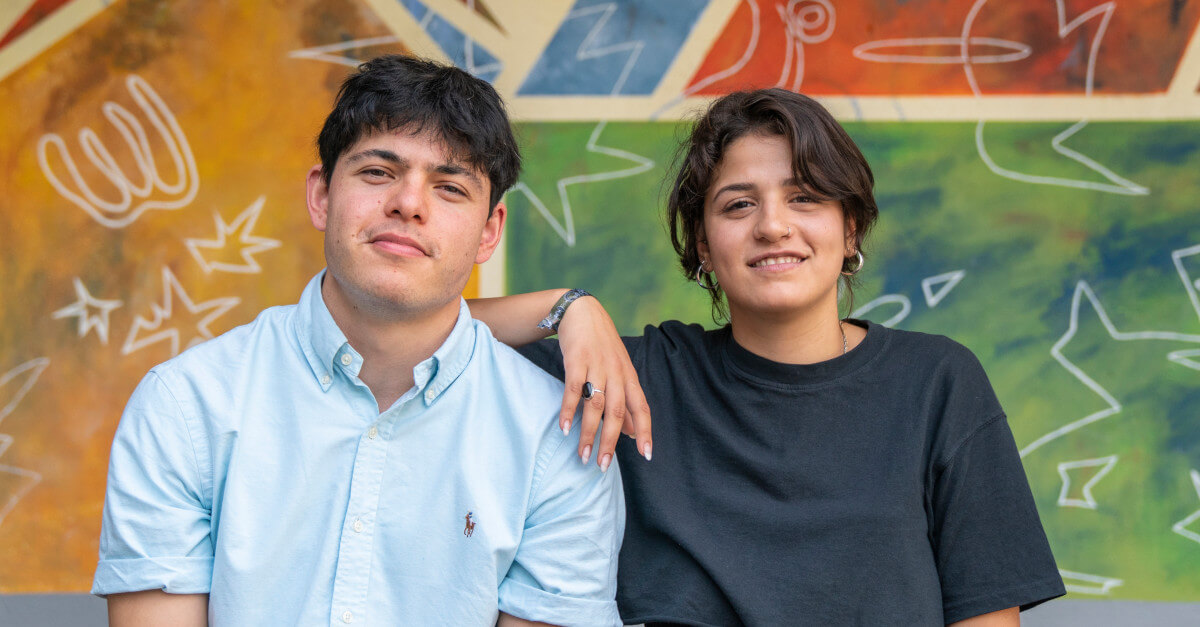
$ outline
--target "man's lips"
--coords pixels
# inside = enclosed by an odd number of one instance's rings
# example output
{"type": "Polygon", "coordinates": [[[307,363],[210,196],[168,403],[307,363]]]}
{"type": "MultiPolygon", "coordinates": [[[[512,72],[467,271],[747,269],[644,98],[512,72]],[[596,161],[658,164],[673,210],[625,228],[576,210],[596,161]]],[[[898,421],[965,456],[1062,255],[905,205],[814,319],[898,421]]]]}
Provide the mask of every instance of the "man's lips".
{"type": "Polygon", "coordinates": [[[391,254],[407,257],[423,257],[428,256],[427,250],[416,240],[408,236],[391,233],[383,233],[370,238],[369,243],[378,249],[391,254]]]}

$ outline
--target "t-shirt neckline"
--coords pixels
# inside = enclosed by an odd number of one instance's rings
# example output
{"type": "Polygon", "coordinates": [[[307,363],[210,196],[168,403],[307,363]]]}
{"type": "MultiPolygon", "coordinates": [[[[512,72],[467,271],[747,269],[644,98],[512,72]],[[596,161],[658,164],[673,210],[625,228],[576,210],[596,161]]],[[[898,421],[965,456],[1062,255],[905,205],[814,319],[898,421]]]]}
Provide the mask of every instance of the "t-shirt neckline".
{"type": "Polygon", "coordinates": [[[733,337],[731,327],[727,325],[720,331],[725,340],[723,353],[727,364],[740,373],[754,379],[770,383],[793,386],[798,385],[808,386],[829,382],[859,369],[874,358],[885,343],[886,328],[868,321],[847,319],[845,324],[854,324],[866,329],[866,336],[859,344],[847,353],[822,362],[810,364],[788,364],[773,361],[752,352],[739,345],[733,337]]]}

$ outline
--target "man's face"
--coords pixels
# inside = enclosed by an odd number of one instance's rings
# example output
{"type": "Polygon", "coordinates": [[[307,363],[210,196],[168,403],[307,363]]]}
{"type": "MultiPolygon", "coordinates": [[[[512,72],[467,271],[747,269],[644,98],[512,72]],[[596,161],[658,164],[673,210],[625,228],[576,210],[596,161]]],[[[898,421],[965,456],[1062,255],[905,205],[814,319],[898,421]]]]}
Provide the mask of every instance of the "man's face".
{"type": "Polygon", "coordinates": [[[468,164],[452,160],[444,142],[433,134],[402,129],[366,135],[339,157],[329,183],[325,185],[319,165],[308,174],[308,205],[313,226],[325,233],[324,248],[328,269],[327,296],[340,300],[340,304],[367,315],[388,318],[429,315],[450,307],[455,308],[474,264],[488,260],[497,245],[506,215],[502,202],[488,217],[490,184],[486,175],[468,164]]]}

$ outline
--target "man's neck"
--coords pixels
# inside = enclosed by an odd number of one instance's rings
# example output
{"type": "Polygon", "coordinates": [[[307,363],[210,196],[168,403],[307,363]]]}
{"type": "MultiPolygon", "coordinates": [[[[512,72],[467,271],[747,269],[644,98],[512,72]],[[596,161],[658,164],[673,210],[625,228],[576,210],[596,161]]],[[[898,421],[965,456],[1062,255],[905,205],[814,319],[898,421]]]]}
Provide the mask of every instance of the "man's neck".
{"type": "Polygon", "coordinates": [[[416,365],[429,358],[446,341],[456,324],[459,313],[459,301],[452,301],[437,309],[410,316],[382,315],[351,305],[327,276],[322,288],[322,297],[334,320],[351,345],[363,357],[363,365],[358,376],[372,392],[382,413],[414,385],[413,371],[416,365]]]}

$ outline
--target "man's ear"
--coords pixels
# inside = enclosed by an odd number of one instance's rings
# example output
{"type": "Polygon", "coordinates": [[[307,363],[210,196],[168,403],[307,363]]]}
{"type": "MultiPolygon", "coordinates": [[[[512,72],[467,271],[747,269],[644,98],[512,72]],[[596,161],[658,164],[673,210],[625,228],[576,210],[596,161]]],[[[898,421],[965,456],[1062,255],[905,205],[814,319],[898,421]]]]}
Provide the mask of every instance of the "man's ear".
{"type": "Polygon", "coordinates": [[[492,256],[500,241],[506,219],[506,207],[502,201],[496,204],[484,225],[481,235],[479,245],[475,259],[475,264],[482,264],[492,256]]]}
{"type": "Polygon", "coordinates": [[[326,228],[328,210],[329,190],[324,178],[322,166],[316,164],[309,170],[306,180],[306,197],[308,210],[312,224],[318,230],[324,232],[326,228]]]}

